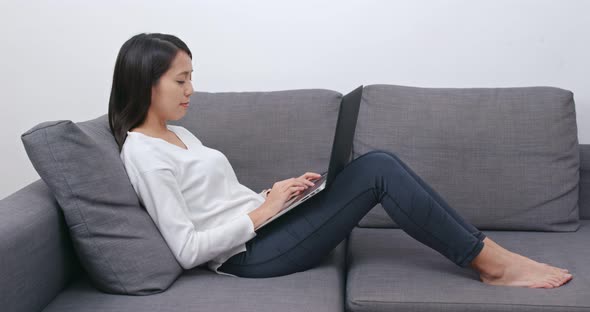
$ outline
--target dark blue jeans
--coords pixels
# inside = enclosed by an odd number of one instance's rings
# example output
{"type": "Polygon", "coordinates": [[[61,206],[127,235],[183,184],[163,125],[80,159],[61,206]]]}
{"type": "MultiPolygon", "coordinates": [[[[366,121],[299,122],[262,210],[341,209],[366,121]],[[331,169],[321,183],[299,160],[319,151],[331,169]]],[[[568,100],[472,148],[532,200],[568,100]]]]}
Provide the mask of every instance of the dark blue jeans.
{"type": "Polygon", "coordinates": [[[359,222],[377,203],[381,203],[387,213],[399,226],[405,232],[415,239],[438,252],[460,267],[467,267],[483,248],[485,235],[466,221],[436,192],[394,154],[386,151],[374,150],[351,161],[345,167],[325,189],[316,195],[257,231],[257,236],[246,243],[247,250],[237,254],[227,260],[218,270],[242,277],[259,278],[281,276],[309,269],[320,263],[335,247],[345,239],[359,222]]]}

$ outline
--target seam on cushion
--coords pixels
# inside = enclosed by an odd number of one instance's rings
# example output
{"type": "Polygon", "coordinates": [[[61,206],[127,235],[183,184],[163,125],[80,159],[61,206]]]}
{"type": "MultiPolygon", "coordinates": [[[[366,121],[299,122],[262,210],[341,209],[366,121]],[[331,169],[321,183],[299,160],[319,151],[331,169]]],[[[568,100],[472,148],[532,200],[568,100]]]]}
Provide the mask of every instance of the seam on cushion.
{"type": "MultiPolygon", "coordinates": [[[[87,234],[90,236],[90,232],[83,214],[82,213],[78,204],[79,198],[73,194],[72,190],[66,178],[62,173],[62,177],[67,187],[70,192],[70,194],[74,196],[76,200],[75,203],[78,213],[86,229],[87,234]]],[[[115,277],[120,287],[125,291],[123,292],[128,293],[128,292],[121,282],[118,276],[114,270],[113,271],[112,265],[105,256],[105,260],[110,268],[112,273],[115,277]]],[[[47,138],[47,133],[46,129],[43,133],[50,154],[56,164],[58,164],[55,157],[47,138]]],[[[94,240],[91,240],[94,248],[96,250],[101,254],[103,253],[94,240]]],[[[63,172],[63,168],[59,167],[60,171],[63,172]]]]}
{"type": "Polygon", "coordinates": [[[33,131],[22,134],[25,136],[27,136],[31,134],[41,130],[45,130],[47,128],[55,126],[61,124],[69,122],[71,122],[71,120],[65,120],[58,122],[54,124],[47,125],[41,128],[36,129],[33,131]]]}
{"type": "Polygon", "coordinates": [[[466,305],[489,306],[520,306],[543,307],[552,307],[573,308],[577,309],[586,308],[590,307],[590,306],[576,306],[554,305],[550,305],[542,304],[538,305],[530,304],[520,304],[498,303],[461,303],[439,302],[425,302],[403,301],[391,301],[369,300],[350,300],[349,302],[355,303],[359,302],[368,303],[379,303],[400,304],[398,305],[405,304],[437,304],[460,305],[466,305]]]}

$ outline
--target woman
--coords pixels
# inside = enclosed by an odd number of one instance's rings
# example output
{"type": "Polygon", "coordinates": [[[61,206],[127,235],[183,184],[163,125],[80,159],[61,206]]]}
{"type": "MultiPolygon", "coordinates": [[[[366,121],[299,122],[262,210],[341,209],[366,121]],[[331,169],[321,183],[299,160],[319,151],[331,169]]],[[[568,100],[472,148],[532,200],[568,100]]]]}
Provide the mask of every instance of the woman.
{"type": "Polygon", "coordinates": [[[184,127],[166,124],[168,120],[179,120],[186,114],[192,92],[192,54],[184,42],[172,35],[153,33],[133,36],[122,47],[117,57],[109,106],[110,128],[119,146],[121,158],[138,196],[181,266],[186,270],[206,263],[217,274],[255,278],[280,276],[308,269],[320,263],[351,231],[366,213],[379,203],[404,231],[417,240],[435,250],[460,267],[470,267],[478,272],[482,281],[487,284],[536,288],[557,288],[573,278],[568,270],[541,263],[504,249],[467,222],[401,160],[394,154],[383,151],[371,151],[351,161],[322,192],[256,232],[256,228],[281,210],[286,201],[311,186],[319,174],[311,172],[274,183],[271,189],[257,193],[239,183],[231,166],[224,154],[203,145],[200,140],[184,127]]]}

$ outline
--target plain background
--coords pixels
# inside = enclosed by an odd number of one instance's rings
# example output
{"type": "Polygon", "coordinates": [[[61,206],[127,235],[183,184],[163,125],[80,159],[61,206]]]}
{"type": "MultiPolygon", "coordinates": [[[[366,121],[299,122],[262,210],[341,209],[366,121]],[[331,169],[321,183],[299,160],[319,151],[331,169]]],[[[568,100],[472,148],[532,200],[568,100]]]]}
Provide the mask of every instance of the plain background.
{"type": "Polygon", "coordinates": [[[0,5],[0,70],[2,119],[0,137],[2,151],[0,199],[39,179],[26,154],[19,135],[39,123],[52,120],[85,121],[107,113],[115,59],[122,44],[133,35],[142,32],[158,32],[174,34],[187,43],[193,54],[193,83],[196,91],[269,91],[308,88],[324,88],[346,93],[361,84],[391,84],[422,87],[491,87],[554,86],[574,91],[580,143],[590,143],[590,32],[590,1],[497,0],[491,1],[456,0],[409,1],[347,1],[343,0],[243,1],[79,1],[67,0],[45,1],[2,1],[0,5]]]}

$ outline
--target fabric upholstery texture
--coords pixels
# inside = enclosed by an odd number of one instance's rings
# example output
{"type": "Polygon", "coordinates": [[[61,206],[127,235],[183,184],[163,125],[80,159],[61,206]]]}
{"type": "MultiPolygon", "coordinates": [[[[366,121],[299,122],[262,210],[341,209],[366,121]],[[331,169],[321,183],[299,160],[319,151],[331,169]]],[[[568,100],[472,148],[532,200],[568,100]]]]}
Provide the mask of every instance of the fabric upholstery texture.
{"type": "Polygon", "coordinates": [[[72,251],[70,238],[67,232],[63,215],[51,191],[42,180],[38,179],[0,201],[0,310],[5,311],[18,312],[39,311],[61,291],[69,282],[72,278],[80,273],[80,267],[75,255],[72,251]]]}
{"type": "Polygon", "coordinates": [[[568,269],[573,274],[573,278],[569,283],[553,289],[539,289],[489,285],[481,282],[476,271],[466,268],[461,269],[437,252],[417,242],[400,229],[355,228],[349,236],[347,277],[346,304],[347,311],[357,312],[364,311],[410,311],[414,312],[439,311],[459,312],[466,311],[590,311],[590,279],[590,267],[587,262],[590,257],[590,220],[582,220],[580,228],[575,232],[497,231],[483,231],[488,237],[509,250],[526,256],[537,261],[568,269]]]}
{"type": "MultiPolygon", "coordinates": [[[[354,142],[353,159],[373,149],[384,149],[395,153],[419,175],[467,220],[480,229],[563,231],[575,231],[579,226],[578,187],[580,161],[574,100],[572,91],[552,87],[480,88],[425,88],[388,85],[368,85],[364,90],[354,142]]],[[[363,227],[397,227],[379,204],[358,224],[363,227]]]]}
{"type": "Polygon", "coordinates": [[[46,307],[42,312],[66,312],[91,311],[96,312],[119,311],[152,311],[165,312],[188,311],[225,312],[227,311],[288,312],[312,311],[317,312],[340,312],[344,310],[344,295],[343,290],[345,286],[344,258],[347,241],[343,240],[318,266],[308,270],[278,277],[266,278],[237,278],[219,275],[207,270],[196,268],[187,271],[165,292],[143,297],[106,294],[94,290],[85,278],[75,280],[46,307]]]}

